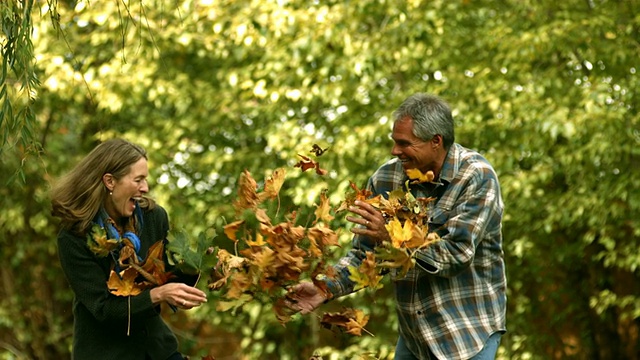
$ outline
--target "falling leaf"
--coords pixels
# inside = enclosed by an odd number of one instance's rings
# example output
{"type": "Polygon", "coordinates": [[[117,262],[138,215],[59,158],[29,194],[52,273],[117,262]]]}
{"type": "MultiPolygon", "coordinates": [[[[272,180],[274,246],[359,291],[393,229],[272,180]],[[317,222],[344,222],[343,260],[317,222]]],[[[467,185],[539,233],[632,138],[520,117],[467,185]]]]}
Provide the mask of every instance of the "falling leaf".
{"type": "Polygon", "coordinates": [[[244,220],[238,220],[226,225],[223,227],[225,235],[230,239],[233,241],[237,241],[236,233],[238,230],[245,222],[244,220]]]}
{"type": "Polygon", "coordinates": [[[219,300],[216,304],[216,310],[224,312],[230,310],[235,310],[252,300],[253,300],[253,296],[246,294],[242,294],[239,298],[229,301],[219,300]]]}
{"type": "Polygon", "coordinates": [[[119,274],[112,270],[108,279],[107,284],[109,291],[113,294],[117,296],[136,296],[142,292],[142,288],[136,284],[135,280],[138,276],[138,272],[132,268],[127,268],[119,274]]]}
{"type": "Polygon", "coordinates": [[[286,170],[283,168],[279,168],[274,170],[271,176],[265,180],[264,190],[258,194],[258,198],[260,202],[264,201],[266,199],[273,199],[277,197],[280,190],[284,182],[285,178],[286,170]]]}
{"type": "Polygon", "coordinates": [[[327,172],[327,170],[321,168],[319,162],[313,160],[306,156],[299,154],[298,155],[301,159],[300,161],[293,166],[295,167],[299,167],[304,172],[310,169],[315,169],[316,173],[319,175],[325,175],[327,172]]]}
{"type": "Polygon", "coordinates": [[[362,331],[367,323],[370,316],[365,315],[363,311],[355,309],[346,309],[341,312],[335,313],[328,313],[324,314],[321,320],[321,325],[330,328],[336,326],[345,328],[347,333],[358,336],[360,336],[362,331]]]}
{"type": "Polygon", "coordinates": [[[330,214],[331,208],[329,201],[326,195],[326,190],[323,190],[320,195],[320,205],[315,205],[316,207],[315,214],[316,218],[314,224],[320,221],[329,222],[334,219],[334,216],[330,214]]]}
{"type": "Polygon", "coordinates": [[[435,177],[434,173],[430,170],[425,173],[423,173],[418,169],[408,169],[407,168],[406,173],[409,178],[413,180],[412,183],[420,183],[431,182],[433,181],[435,177]]]}
{"type": "Polygon", "coordinates": [[[366,252],[366,258],[361,263],[359,267],[349,266],[348,269],[350,274],[349,279],[355,283],[354,291],[367,287],[374,289],[382,288],[382,284],[379,283],[383,277],[380,273],[380,269],[377,265],[374,253],[370,251],[366,252]]]}
{"type": "Polygon", "coordinates": [[[378,266],[382,268],[400,269],[398,277],[401,278],[415,265],[415,260],[407,250],[393,247],[376,247],[375,254],[378,261],[378,266]]]}
{"type": "Polygon", "coordinates": [[[324,154],[329,148],[322,149],[319,145],[314,143],[310,152],[314,154],[318,157],[324,154]]]}
{"type": "Polygon", "coordinates": [[[345,199],[336,210],[336,213],[346,210],[350,207],[354,205],[355,201],[359,200],[362,201],[366,201],[372,195],[371,191],[365,188],[359,189],[355,183],[349,180],[350,187],[353,191],[346,194],[345,199]]]}
{"type": "Polygon", "coordinates": [[[333,230],[325,226],[317,225],[309,229],[308,228],[307,236],[310,242],[310,251],[314,256],[319,257],[325,252],[326,247],[331,246],[339,246],[338,238],[338,234],[333,230]]]}
{"type": "Polygon", "coordinates": [[[233,204],[235,209],[237,213],[239,213],[246,209],[255,209],[259,202],[259,199],[257,193],[257,184],[251,175],[249,171],[245,170],[241,175],[238,184],[238,196],[237,200],[233,204]]]}

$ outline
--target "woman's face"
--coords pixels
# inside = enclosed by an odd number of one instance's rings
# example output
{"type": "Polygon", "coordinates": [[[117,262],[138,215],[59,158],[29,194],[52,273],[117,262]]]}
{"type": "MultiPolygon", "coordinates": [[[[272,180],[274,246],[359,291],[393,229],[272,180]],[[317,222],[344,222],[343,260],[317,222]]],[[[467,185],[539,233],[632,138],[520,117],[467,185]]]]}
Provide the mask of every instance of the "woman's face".
{"type": "Polygon", "coordinates": [[[132,165],[128,174],[119,179],[111,178],[105,180],[105,183],[110,190],[111,194],[105,200],[105,209],[111,218],[115,220],[120,218],[132,216],[135,209],[135,205],[138,199],[149,191],[147,180],[148,174],[148,167],[146,159],[143,157],[132,165]]]}

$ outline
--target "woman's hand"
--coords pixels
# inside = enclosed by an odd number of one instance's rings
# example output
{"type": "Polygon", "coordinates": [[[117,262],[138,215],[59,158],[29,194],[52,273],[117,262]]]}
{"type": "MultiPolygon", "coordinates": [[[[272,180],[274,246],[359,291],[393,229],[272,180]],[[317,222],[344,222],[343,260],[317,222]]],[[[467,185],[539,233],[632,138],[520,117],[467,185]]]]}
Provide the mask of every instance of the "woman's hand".
{"type": "Polygon", "coordinates": [[[181,283],[168,283],[161,286],[151,289],[150,293],[153,304],[157,304],[161,302],[165,302],[176,307],[184,309],[190,309],[199,306],[203,303],[207,302],[206,294],[202,291],[194,287],[181,283]]]}

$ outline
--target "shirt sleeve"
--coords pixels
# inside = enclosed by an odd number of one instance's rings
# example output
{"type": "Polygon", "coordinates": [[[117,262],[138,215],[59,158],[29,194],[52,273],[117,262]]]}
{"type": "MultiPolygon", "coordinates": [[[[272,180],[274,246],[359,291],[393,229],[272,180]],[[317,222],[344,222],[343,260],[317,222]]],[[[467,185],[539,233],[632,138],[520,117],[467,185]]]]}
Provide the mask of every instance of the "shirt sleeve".
{"type": "Polygon", "coordinates": [[[475,167],[469,170],[471,174],[466,180],[464,176],[460,184],[451,184],[457,188],[452,194],[447,194],[443,196],[450,196],[456,201],[451,201],[452,205],[450,209],[437,205],[432,210],[431,221],[435,231],[441,236],[441,240],[420,251],[416,255],[417,265],[432,274],[445,277],[452,277],[469,267],[474,258],[478,246],[482,240],[493,235],[495,231],[499,233],[503,207],[497,179],[490,168],[475,167]]]}
{"type": "MultiPolygon", "coordinates": [[[[366,253],[374,251],[375,243],[365,236],[359,235],[354,235],[350,249],[346,256],[340,259],[334,267],[336,274],[335,278],[325,280],[327,286],[333,297],[339,297],[354,292],[355,283],[349,279],[350,275],[350,267],[358,268],[366,257],[366,253]]],[[[376,188],[375,183],[376,173],[368,180],[367,189],[372,192],[372,197],[377,196],[379,192],[376,188]]]]}

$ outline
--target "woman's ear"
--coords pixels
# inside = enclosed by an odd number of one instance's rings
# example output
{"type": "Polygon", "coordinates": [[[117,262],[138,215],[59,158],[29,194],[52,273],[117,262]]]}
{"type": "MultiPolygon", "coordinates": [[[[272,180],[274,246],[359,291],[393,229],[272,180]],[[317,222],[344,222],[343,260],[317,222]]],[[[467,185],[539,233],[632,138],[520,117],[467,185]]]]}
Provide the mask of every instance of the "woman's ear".
{"type": "Polygon", "coordinates": [[[112,174],[108,173],[107,173],[103,175],[102,180],[105,186],[109,191],[113,191],[114,187],[114,178],[112,174]]]}

